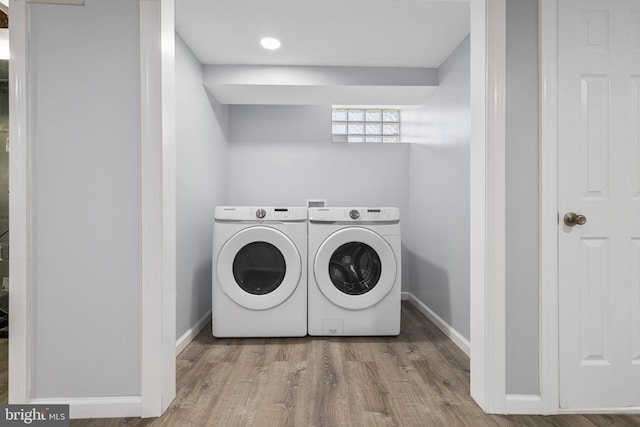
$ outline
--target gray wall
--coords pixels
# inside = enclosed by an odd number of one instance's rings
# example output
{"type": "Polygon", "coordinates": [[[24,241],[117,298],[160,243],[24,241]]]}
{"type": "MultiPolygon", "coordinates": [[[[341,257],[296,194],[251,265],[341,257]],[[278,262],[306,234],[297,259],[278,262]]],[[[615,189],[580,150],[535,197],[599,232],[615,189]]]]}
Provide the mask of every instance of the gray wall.
{"type": "MultiPolygon", "coordinates": [[[[359,144],[331,143],[331,106],[230,106],[230,134],[228,188],[229,204],[236,205],[252,204],[302,206],[311,198],[326,198],[329,206],[396,206],[400,208],[404,234],[408,229],[408,193],[409,184],[408,159],[409,146],[405,144],[359,144]]],[[[403,278],[403,289],[407,289],[408,278],[406,274],[403,278]]],[[[403,263],[403,274],[409,270],[404,258],[403,263]]]]}
{"type": "Polygon", "coordinates": [[[180,37],[176,34],[176,113],[177,183],[176,194],[177,214],[176,235],[177,239],[176,318],[176,334],[178,338],[195,325],[211,308],[211,291],[213,218],[215,206],[226,204],[227,176],[228,107],[220,105],[216,100],[208,96],[203,86],[202,66],[180,37]]]}
{"type": "Polygon", "coordinates": [[[32,297],[33,347],[32,393],[35,398],[138,395],[140,391],[140,74],[138,3],[127,0],[87,0],[84,7],[31,4],[31,45],[32,101],[34,122],[32,135],[33,289],[32,297]]]}
{"type": "Polygon", "coordinates": [[[468,339],[470,334],[469,265],[469,197],[470,91],[470,45],[468,36],[440,67],[439,74],[440,86],[433,98],[410,115],[415,143],[410,145],[410,232],[407,237],[411,280],[410,291],[457,331],[468,339]]]}
{"type": "Polygon", "coordinates": [[[539,320],[538,253],[538,88],[537,1],[525,0],[509,0],[507,4],[506,135],[506,292],[506,392],[513,394],[538,394],[538,326],[539,320]]]}

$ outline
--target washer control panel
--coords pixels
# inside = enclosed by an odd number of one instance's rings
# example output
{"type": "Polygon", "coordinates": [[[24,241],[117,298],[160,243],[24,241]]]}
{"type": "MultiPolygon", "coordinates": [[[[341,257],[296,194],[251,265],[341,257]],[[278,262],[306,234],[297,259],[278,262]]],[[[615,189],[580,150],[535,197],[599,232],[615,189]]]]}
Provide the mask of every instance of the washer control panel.
{"type": "Polygon", "coordinates": [[[309,220],[316,222],[360,222],[383,221],[387,222],[394,221],[399,221],[400,217],[398,208],[393,207],[373,208],[361,207],[353,208],[344,208],[337,207],[333,208],[309,208],[309,220]]]}

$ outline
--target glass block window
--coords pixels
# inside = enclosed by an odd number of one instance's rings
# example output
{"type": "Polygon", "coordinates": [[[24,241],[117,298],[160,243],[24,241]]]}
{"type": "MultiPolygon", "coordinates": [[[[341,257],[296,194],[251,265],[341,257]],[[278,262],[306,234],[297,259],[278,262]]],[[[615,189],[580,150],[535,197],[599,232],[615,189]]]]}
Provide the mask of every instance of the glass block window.
{"type": "Polygon", "coordinates": [[[396,109],[372,108],[332,108],[332,138],[333,142],[373,143],[396,143],[400,141],[400,110],[396,109]]]}

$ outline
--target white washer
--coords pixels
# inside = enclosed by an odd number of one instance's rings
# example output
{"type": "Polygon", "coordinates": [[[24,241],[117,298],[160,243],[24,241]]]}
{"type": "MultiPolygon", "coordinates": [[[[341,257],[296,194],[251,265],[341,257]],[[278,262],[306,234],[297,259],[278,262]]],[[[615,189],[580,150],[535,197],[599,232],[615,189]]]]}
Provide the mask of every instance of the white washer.
{"type": "Polygon", "coordinates": [[[212,305],[213,335],[217,337],[262,337],[305,336],[307,332],[307,209],[302,207],[277,208],[271,207],[246,207],[218,206],[215,211],[213,246],[212,305]]]}
{"type": "Polygon", "coordinates": [[[366,335],[398,335],[400,331],[401,289],[401,243],[399,210],[395,208],[309,208],[309,254],[308,331],[310,335],[322,336],[343,335],[351,336],[366,335]]]}

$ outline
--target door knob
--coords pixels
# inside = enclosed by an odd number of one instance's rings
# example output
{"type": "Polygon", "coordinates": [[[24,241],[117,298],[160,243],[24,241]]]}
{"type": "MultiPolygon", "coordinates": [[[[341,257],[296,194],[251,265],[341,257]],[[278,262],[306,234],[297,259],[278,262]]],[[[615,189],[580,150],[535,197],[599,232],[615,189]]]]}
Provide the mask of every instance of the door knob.
{"type": "Polygon", "coordinates": [[[586,217],[584,215],[573,213],[575,212],[568,212],[564,217],[564,223],[568,226],[572,227],[576,225],[584,225],[587,221],[586,217]]]}

